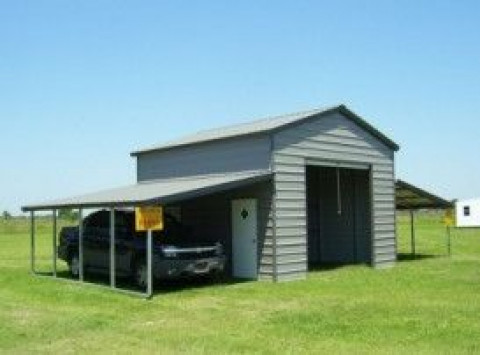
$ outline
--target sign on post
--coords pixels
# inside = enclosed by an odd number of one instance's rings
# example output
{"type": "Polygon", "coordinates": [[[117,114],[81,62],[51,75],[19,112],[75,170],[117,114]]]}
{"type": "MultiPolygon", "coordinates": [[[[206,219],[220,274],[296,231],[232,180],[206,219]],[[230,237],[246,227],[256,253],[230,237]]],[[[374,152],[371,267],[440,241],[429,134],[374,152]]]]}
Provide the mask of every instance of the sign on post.
{"type": "Polygon", "coordinates": [[[135,225],[136,231],[161,230],[163,230],[164,226],[163,215],[163,207],[159,206],[155,207],[147,206],[149,207],[135,207],[135,225]]]}
{"type": "Polygon", "coordinates": [[[454,210],[452,209],[447,209],[444,216],[443,221],[446,227],[451,227],[455,225],[455,217],[454,210]]]}
{"type": "Polygon", "coordinates": [[[146,265],[147,269],[147,297],[151,297],[153,293],[152,252],[152,230],[163,230],[164,226],[163,212],[163,208],[160,206],[155,207],[150,206],[146,207],[135,207],[135,225],[136,231],[147,231],[147,261],[146,265]]]}

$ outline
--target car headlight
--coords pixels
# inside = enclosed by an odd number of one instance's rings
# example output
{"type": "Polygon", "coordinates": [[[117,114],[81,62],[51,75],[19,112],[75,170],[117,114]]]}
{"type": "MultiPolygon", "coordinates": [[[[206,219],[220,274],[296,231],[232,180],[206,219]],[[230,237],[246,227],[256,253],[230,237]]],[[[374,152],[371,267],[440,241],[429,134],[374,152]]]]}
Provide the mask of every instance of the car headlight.
{"type": "Polygon", "coordinates": [[[177,252],[173,249],[168,248],[164,248],[163,251],[163,255],[167,258],[176,258],[177,256],[177,252]]]}

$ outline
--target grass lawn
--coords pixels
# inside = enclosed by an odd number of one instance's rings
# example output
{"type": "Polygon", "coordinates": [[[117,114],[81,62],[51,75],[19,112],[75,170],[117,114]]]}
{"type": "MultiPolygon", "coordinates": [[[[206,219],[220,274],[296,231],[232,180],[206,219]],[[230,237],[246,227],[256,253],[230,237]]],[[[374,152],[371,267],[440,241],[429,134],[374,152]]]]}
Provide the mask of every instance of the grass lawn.
{"type": "MultiPolygon", "coordinates": [[[[422,215],[418,220],[417,252],[423,257],[413,261],[403,257],[396,267],[384,270],[374,270],[365,266],[350,266],[308,273],[308,280],[276,284],[265,282],[251,282],[162,288],[150,302],[99,288],[35,277],[29,274],[29,249],[28,224],[26,220],[0,221],[0,353],[62,352],[81,353],[171,353],[176,352],[199,353],[319,353],[480,353],[480,229],[454,230],[452,236],[452,258],[445,257],[445,232],[438,215],[422,215]]],[[[50,225],[45,221],[38,221],[38,265],[45,271],[49,269],[51,250],[50,225]]],[[[399,253],[409,253],[409,229],[406,218],[399,216],[399,253]]]]}

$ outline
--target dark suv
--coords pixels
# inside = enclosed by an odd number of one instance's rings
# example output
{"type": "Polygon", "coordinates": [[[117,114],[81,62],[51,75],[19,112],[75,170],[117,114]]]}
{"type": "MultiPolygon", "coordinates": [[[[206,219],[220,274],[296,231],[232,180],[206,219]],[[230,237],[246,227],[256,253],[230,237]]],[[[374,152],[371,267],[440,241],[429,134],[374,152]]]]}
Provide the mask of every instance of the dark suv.
{"type": "MultiPolygon", "coordinates": [[[[168,213],[164,215],[164,231],[152,233],[152,258],[153,278],[158,279],[175,278],[186,276],[215,274],[223,272],[225,263],[224,249],[221,243],[217,241],[203,242],[193,239],[191,230],[183,225],[168,213]]],[[[115,210],[115,266],[117,275],[127,277],[132,276],[138,287],[145,287],[147,282],[146,255],[146,232],[135,232],[134,219],[134,212],[129,210],[115,210]]],[[[110,236],[110,212],[106,210],[101,210],[88,215],[83,222],[83,256],[84,268],[86,272],[109,274],[110,236]]],[[[79,272],[78,241],[79,227],[64,227],[60,232],[60,241],[58,249],[58,257],[67,262],[71,275],[78,278],[79,272]]]]}

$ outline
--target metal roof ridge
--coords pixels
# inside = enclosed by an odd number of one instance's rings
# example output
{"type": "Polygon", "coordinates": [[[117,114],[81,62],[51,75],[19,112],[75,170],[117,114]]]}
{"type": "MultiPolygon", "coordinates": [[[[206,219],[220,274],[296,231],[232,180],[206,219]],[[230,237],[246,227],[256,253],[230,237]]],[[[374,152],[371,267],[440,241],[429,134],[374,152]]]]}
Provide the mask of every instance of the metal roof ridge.
{"type": "Polygon", "coordinates": [[[343,107],[346,107],[342,104],[325,106],[283,114],[265,117],[231,125],[227,125],[209,128],[211,129],[200,130],[173,140],[166,141],[159,144],[155,144],[144,148],[140,148],[135,150],[130,153],[131,156],[135,156],[143,153],[160,150],[174,148],[189,145],[191,145],[223,139],[228,139],[248,135],[265,133],[282,127],[291,123],[319,113],[325,112],[343,107]],[[229,134],[219,135],[219,138],[213,138],[194,140],[187,143],[178,142],[183,139],[188,140],[188,138],[192,138],[198,135],[210,133],[219,132],[226,129],[231,130],[238,128],[253,126],[257,124],[268,123],[273,124],[278,120],[278,125],[271,127],[263,127],[240,133],[233,132],[229,134]],[[294,119],[292,118],[297,117],[291,122],[279,122],[283,119],[285,120],[289,118],[294,119]]]}

